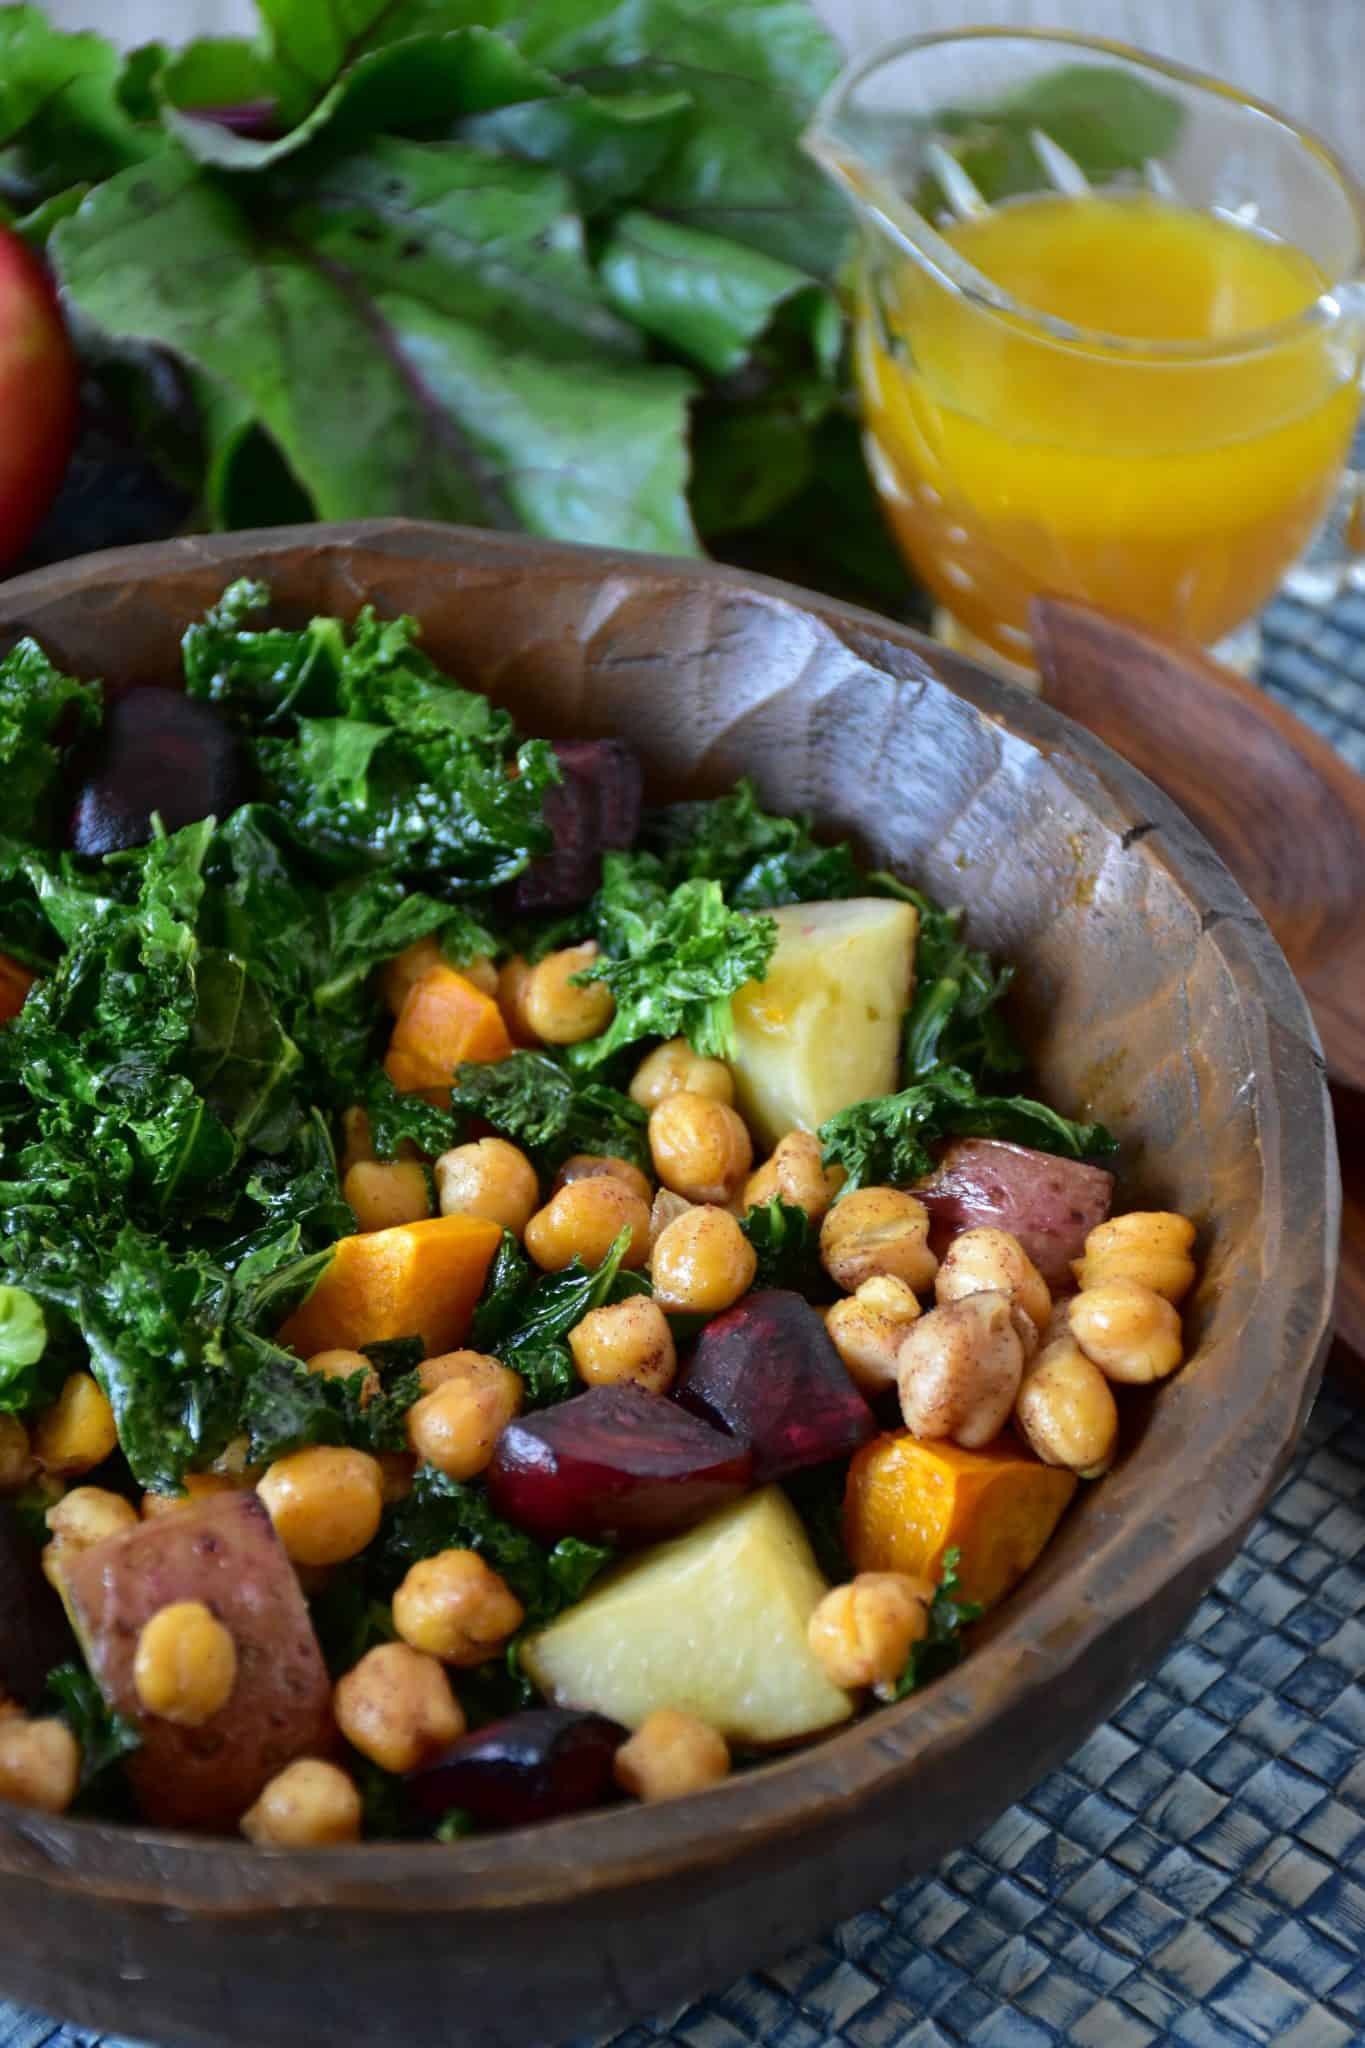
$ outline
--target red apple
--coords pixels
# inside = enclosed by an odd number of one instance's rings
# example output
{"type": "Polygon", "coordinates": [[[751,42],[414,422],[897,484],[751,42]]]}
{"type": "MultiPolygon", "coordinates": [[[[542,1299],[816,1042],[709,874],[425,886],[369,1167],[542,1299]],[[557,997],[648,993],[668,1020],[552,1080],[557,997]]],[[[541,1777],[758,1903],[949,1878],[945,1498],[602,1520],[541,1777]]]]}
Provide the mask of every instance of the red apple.
{"type": "Polygon", "coordinates": [[[63,473],[74,441],[78,404],[77,366],[51,282],[39,261],[17,237],[0,229],[0,565],[17,555],[46,513],[63,473]]]}

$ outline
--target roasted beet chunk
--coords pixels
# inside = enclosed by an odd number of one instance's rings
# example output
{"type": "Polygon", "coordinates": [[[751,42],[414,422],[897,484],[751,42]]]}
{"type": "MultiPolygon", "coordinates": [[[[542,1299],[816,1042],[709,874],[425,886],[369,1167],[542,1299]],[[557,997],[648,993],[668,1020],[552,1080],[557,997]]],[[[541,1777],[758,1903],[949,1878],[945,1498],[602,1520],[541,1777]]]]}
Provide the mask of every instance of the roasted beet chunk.
{"type": "Polygon", "coordinates": [[[516,906],[523,910],[566,908],[587,903],[601,883],[603,852],[630,848],[640,827],[642,771],[634,750],[618,739],[554,742],[563,775],[562,783],[545,794],[544,815],[554,834],[554,850],[532,864],[516,882],[516,906]]]}
{"type": "Polygon", "coordinates": [[[42,1574],[38,1544],[31,1538],[14,1506],[0,1501],[0,1689],[31,1709],[38,1707],[48,1669],[73,1654],[74,1646],[58,1597],[42,1574]]]}
{"type": "Polygon", "coordinates": [[[801,1295],[782,1289],[752,1293],[704,1327],[676,1390],[677,1398],[694,1412],[752,1445],[755,1483],[760,1485],[802,1468],[849,1455],[877,1432],[876,1420],[838,1356],[818,1314],[801,1295]]]}
{"type": "Polygon", "coordinates": [[[947,1146],[934,1172],[913,1190],[931,1214],[931,1246],[941,1256],[951,1239],[964,1230],[985,1225],[1002,1229],[1016,1237],[1052,1289],[1071,1286],[1070,1260],[1082,1256],[1086,1234],[1108,1216],[1115,1178],[1103,1168],[993,1139],[965,1139],[947,1146]]]}
{"type": "Polygon", "coordinates": [[[99,855],[144,843],[150,838],[152,813],[159,813],[168,832],[212,815],[223,819],[243,802],[248,792],[247,756],[241,742],[217,711],[167,687],[145,686],[130,691],[109,703],[101,740],[83,764],[84,779],[74,802],[69,843],[78,854],[99,855]]]}
{"type": "Polygon", "coordinates": [[[497,1513],[547,1542],[572,1535],[625,1543],[645,1541],[684,1529],[745,1492],[751,1479],[750,1450],[665,1399],[624,1385],[593,1389],[558,1406],[513,1421],[502,1433],[487,1479],[497,1513]]]}
{"type": "Polygon", "coordinates": [[[600,1805],[614,1795],[613,1762],[617,1750],[627,1738],[627,1729],[602,1715],[558,1708],[542,1708],[523,1712],[462,1737],[435,1762],[412,1774],[406,1781],[414,1811],[433,1823],[453,1810],[467,1812],[478,1827],[490,1829],[530,1825],[600,1805]]]}

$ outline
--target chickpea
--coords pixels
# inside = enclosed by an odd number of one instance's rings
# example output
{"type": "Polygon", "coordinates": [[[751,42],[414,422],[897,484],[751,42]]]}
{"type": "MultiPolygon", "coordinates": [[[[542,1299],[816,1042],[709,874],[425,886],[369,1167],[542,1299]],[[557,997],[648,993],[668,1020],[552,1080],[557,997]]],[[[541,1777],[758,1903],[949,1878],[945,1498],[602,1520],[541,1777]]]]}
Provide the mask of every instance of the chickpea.
{"type": "Polygon", "coordinates": [[[293,1762],[272,1778],[240,1822],[241,1833],[258,1846],[297,1849],[353,1843],[360,1839],[363,1811],[361,1796],[351,1778],[337,1766],[319,1759],[305,1758],[293,1762]]]}
{"type": "Polygon", "coordinates": [[[739,1114],[726,1104],[692,1092],[682,1091],[666,1096],[650,1114],[648,1133],[654,1169],[666,1187],[696,1203],[728,1204],[738,1194],[752,1163],[752,1142],[739,1114]]]}
{"type": "Polygon", "coordinates": [[[1134,1212],[1112,1218],[1091,1230],[1085,1241],[1085,1257],[1072,1263],[1078,1285],[1085,1291],[1119,1277],[1139,1281],[1175,1305],[1181,1301],[1196,1277],[1196,1267],[1190,1253],[1195,1237],[1195,1224],[1176,1212],[1134,1212]]]}
{"type": "Polygon", "coordinates": [[[341,1113],[341,1145],[338,1168],[342,1181],[356,1164],[375,1161],[375,1155],[370,1120],[366,1109],[354,1105],[341,1113]]]}
{"type": "Polygon", "coordinates": [[[676,1038],[658,1046],[640,1063],[629,1085],[629,1095],[641,1107],[652,1110],[669,1095],[680,1092],[698,1094],[728,1105],[734,1104],[734,1083],[730,1069],[723,1061],[696,1054],[685,1038],[676,1038]]]}
{"type": "Polygon", "coordinates": [[[540,1200],[538,1176],[528,1157],[516,1146],[498,1137],[489,1137],[450,1149],[435,1161],[434,1172],[441,1215],[466,1214],[490,1220],[521,1237],[540,1200]]]}
{"type": "Polygon", "coordinates": [[[532,971],[530,964],[521,955],[514,955],[504,962],[498,973],[497,999],[507,1030],[515,1045],[525,1047],[536,1045],[539,1041],[530,1023],[525,1006],[525,993],[532,971]]]}
{"type": "Polygon", "coordinates": [[[730,1752],[724,1736],[712,1725],[688,1713],[672,1708],[654,1709],[616,1753],[613,1770],[618,1787],[640,1800],[651,1802],[685,1796],[704,1790],[725,1778],[730,1770],[730,1752]]]}
{"type": "Polygon", "coordinates": [[[1124,1383],[1143,1384],[1162,1379],[1178,1369],[1184,1357],[1179,1311],[1167,1299],[1135,1279],[1118,1278],[1082,1291],[1071,1301],[1070,1330],[1078,1345],[1107,1378],[1124,1383]]]}
{"type": "Polygon", "coordinates": [[[517,1372],[477,1353],[448,1354],[465,1362],[414,1404],[406,1416],[406,1433],[411,1450],[453,1480],[466,1481],[488,1468],[501,1433],[521,1408],[524,1388],[517,1372]]]}
{"type": "Polygon", "coordinates": [[[380,993],[386,1006],[395,1018],[399,1014],[412,987],[427,973],[446,962],[434,937],[429,936],[414,942],[385,964],[380,973],[380,993]]]}
{"type": "Polygon", "coordinates": [[[27,1429],[18,1418],[3,1413],[0,1417],[0,1494],[16,1491],[23,1487],[32,1473],[34,1462],[27,1429]]]}
{"type": "Polygon", "coordinates": [[[0,1718],[0,1799],[50,1814],[62,1814],[71,1804],[78,1789],[81,1757],[77,1741],[63,1722],[56,1719],[28,1719],[19,1715],[0,1718]]]}
{"type": "Polygon", "coordinates": [[[989,1227],[978,1227],[961,1232],[949,1245],[935,1278],[935,1296],[939,1306],[973,1293],[990,1291],[1002,1293],[1028,1317],[1033,1333],[1030,1349],[1037,1345],[1038,1335],[1048,1325],[1052,1303],[1048,1286],[1019,1241],[1007,1231],[989,1227]]]}
{"type": "Polygon", "coordinates": [[[133,1667],[134,1687],[144,1712],[183,1727],[201,1727],[221,1711],[231,1696],[237,1679],[237,1653],[231,1633],[205,1604],[190,1599],[170,1604],[153,1614],[139,1632],[133,1667]]]}
{"type": "Polygon", "coordinates": [[[619,1180],[648,1205],[653,1199],[654,1189],[647,1176],[631,1162],[616,1155],[574,1154],[563,1163],[555,1177],[554,1192],[575,1181],[597,1177],[607,1177],[619,1180]]]}
{"type": "Polygon", "coordinates": [[[38,1416],[32,1440],[34,1454],[46,1471],[66,1474],[83,1473],[102,1463],[117,1448],[118,1438],[112,1409],[105,1395],[90,1374],[80,1371],[67,1377],[56,1403],[38,1416]]]}
{"type": "Polygon", "coordinates": [[[651,1208],[649,1236],[650,1262],[652,1263],[655,1248],[661,1235],[668,1225],[697,1206],[667,1189],[661,1188],[656,1190],[651,1208]]]}
{"type": "Polygon", "coordinates": [[[845,1689],[894,1685],[903,1672],[913,1644],[925,1638],[934,1589],[927,1581],[896,1572],[865,1572],[826,1593],[812,1613],[807,1630],[809,1646],[832,1682],[845,1689]]]}
{"type": "Polygon", "coordinates": [[[450,1549],[412,1565],[394,1596],[392,1606],[394,1626],[405,1643],[447,1664],[472,1668],[499,1654],[525,1619],[523,1607],[501,1576],[490,1568],[476,1552],[468,1549],[450,1549]]]}
{"type": "Polygon", "coordinates": [[[756,1253],[732,1214],[715,1206],[693,1207],[666,1227],[655,1244],[651,1267],[654,1296],[661,1309],[713,1314],[731,1306],[752,1286],[757,1268],[756,1253]]]}
{"type": "Polygon", "coordinates": [[[902,1414],[909,1432],[921,1439],[951,1438],[964,1448],[979,1448],[997,1435],[1011,1414],[1022,1376],[1024,1353],[1006,1295],[981,1291],[935,1309],[911,1327],[902,1344],[897,1369],[902,1414]]]}
{"type": "Polygon", "coordinates": [[[423,1394],[428,1394],[454,1381],[477,1381],[482,1384],[498,1385],[506,1369],[496,1357],[469,1349],[462,1349],[429,1357],[422,1361],[417,1370],[423,1394]]]}
{"type": "Polygon", "coordinates": [[[138,1511],[126,1498],[91,1485],[73,1488],[47,1510],[46,1521],[52,1540],[42,1551],[42,1564],[45,1576],[59,1591],[61,1582],[60,1556],[83,1551],[139,1525],[138,1511]]]}
{"type": "Polygon", "coordinates": [[[677,1373],[676,1347],[666,1318],[656,1301],[646,1296],[637,1296],[589,1311],[570,1332],[568,1341],[579,1377],[590,1387],[632,1382],[652,1394],[665,1394],[677,1373]]]}
{"type": "Polygon", "coordinates": [[[615,1000],[609,987],[599,980],[578,985],[573,978],[593,966],[600,955],[598,945],[592,941],[550,953],[531,969],[521,993],[521,1008],[530,1029],[543,1043],[568,1046],[599,1035],[610,1023],[615,1012],[615,1000]]]}
{"type": "Polygon", "coordinates": [[[355,1214],[358,1230],[366,1233],[424,1220],[431,1214],[427,1175],[423,1165],[414,1161],[395,1160],[390,1162],[359,1161],[343,1176],[342,1193],[355,1214]]]}
{"type": "Polygon", "coordinates": [[[477,954],[458,964],[456,971],[483,994],[491,998],[496,998],[499,982],[499,971],[491,957],[486,954],[477,954]]]}
{"type": "Polygon", "coordinates": [[[186,1473],[181,1482],[184,1492],[179,1494],[144,1493],[141,1500],[141,1514],[144,1519],[152,1519],[188,1508],[198,1500],[217,1495],[250,1490],[253,1482],[248,1475],[212,1472],[186,1473]]]}
{"type": "Polygon", "coordinates": [[[538,1266],[550,1271],[560,1271],[578,1257],[589,1267],[599,1265],[622,1229],[629,1229],[631,1234],[623,1263],[627,1269],[637,1269],[644,1264],[649,1252],[649,1206],[624,1183],[608,1175],[573,1181],[558,1191],[527,1223],[524,1240],[526,1249],[538,1266]]]}
{"type": "Polygon", "coordinates": [[[851,1293],[873,1275],[888,1275],[901,1279],[918,1294],[933,1283],[938,1263],[928,1244],[929,1214],[917,1197],[889,1187],[865,1187],[843,1196],[827,1213],[820,1231],[820,1256],[825,1269],[840,1287],[851,1293]]]}
{"type": "Polygon", "coordinates": [[[292,1562],[301,1566],[328,1566],[344,1562],[366,1548],[378,1530],[383,1504],[382,1478],[376,1460],[364,1452],[343,1447],[313,1446],[288,1455],[271,1464],[256,1489],[292,1562]]]}
{"type": "Polygon", "coordinates": [[[743,1192],[743,1206],[747,1209],[762,1205],[775,1198],[805,1210],[812,1222],[821,1223],[846,1177],[842,1168],[824,1169],[819,1140],[809,1131],[793,1130],[780,1139],[769,1159],[749,1177],[743,1192]]]}
{"type": "Polygon", "coordinates": [[[1117,1406],[1105,1376],[1067,1335],[1045,1346],[1027,1370],[1016,1399],[1014,1421],[1041,1462],[1070,1469],[1086,1480],[1096,1478],[1109,1468],[1115,1452],[1119,1423],[1117,1406]]]}
{"type": "Polygon", "coordinates": [[[342,1735],[359,1751],[389,1773],[403,1774],[432,1759],[464,1733],[465,1718],[440,1662],[399,1641],[376,1646],[336,1684],[333,1701],[335,1718],[342,1735]]]}
{"type": "Polygon", "coordinates": [[[334,1348],[313,1354],[306,1362],[307,1372],[326,1378],[344,1382],[354,1377],[357,1373],[365,1375],[360,1392],[360,1404],[363,1410],[381,1391],[381,1380],[363,1352],[342,1348],[334,1348]]]}
{"type": "Polygon", "coordinates": [[[826,1315],[826,1326],[834,1346],[855,1384],[866,1394],[875,1395],[895,1384],[899,1351],[908,1328],[921,1314],[918,1299],[906,1283],[890,1275],[875,1275],[858,1286],[855,1294],[834,1304],[826,1315]]]}

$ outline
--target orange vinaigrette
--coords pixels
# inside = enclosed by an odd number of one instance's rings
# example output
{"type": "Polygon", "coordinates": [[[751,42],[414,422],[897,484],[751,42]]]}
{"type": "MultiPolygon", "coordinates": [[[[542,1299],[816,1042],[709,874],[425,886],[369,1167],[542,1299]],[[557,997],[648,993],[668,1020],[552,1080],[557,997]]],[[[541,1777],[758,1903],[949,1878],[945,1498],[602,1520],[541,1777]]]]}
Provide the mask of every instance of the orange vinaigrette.
{"type": "Polygon", "coordinates": [[[1144,194],[1020,198],[945,231],[945,240],[1022,308],[1056,316],[1091,334],[1186,345],[1186,356],[1050,340],[1024,318],[986,310],[911,264],[870,263],[859,316],[859,370],[874,474],[900,545],[924,583],[974,634],[1016,660],[1026,656],[1028,599],[1041,590],[1075,595],[1204,643],[1214,642],[1267,600],[1326,512],[1358,412],[1353,363],[1340,335],[1308,322],[1266,346],[1265,331],[1303,315],[1329,283],[1305,252],[1232,221],[1144,194]],[[1249,348],[1202,360],[1189,346],[1242,336],[1249,348]]]}

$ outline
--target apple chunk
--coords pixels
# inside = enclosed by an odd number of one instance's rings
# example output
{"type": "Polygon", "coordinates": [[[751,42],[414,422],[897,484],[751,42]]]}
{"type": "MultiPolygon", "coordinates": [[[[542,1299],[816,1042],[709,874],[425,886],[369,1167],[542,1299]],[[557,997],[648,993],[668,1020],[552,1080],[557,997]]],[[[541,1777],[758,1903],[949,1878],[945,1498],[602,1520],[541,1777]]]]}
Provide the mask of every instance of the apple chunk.
{"type": "Polygon", "coordinates": [[[851,1716],[854,1699],[830,1681],[806,1642],[810,1614],[828,1589],[794,1509],[781,1489],[770,1487],[714,1514],[690,1532],[637,1557],[605,1576],[583,1600],[521,1646],[521,1667],[554,1703],[593,1711],[635,1728],[656,1708],[673,1707],[696,1714],[737,1744],[774,1745],[800,1740],[851,1716]]]}
{"type": "Polygon", "coordinates": [[[910,997],[918,919],[914,906],[889,899],[859,898],[783,906],[770,913],[778,924],[778,942],[764,981],[747,984],[732,1000],[737,1046],[732,1062],[739,1108],[759,1139],[770,1146],[792,1128],[811,1129],[853,1103],[893,1092],[897,1084],[902,1019],[910,997]]]}

